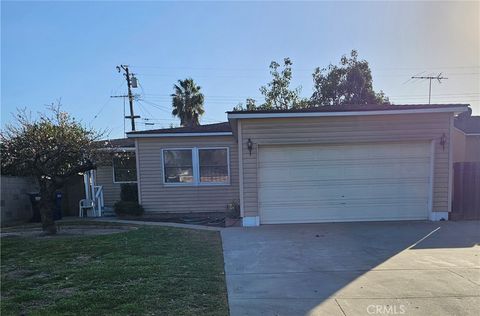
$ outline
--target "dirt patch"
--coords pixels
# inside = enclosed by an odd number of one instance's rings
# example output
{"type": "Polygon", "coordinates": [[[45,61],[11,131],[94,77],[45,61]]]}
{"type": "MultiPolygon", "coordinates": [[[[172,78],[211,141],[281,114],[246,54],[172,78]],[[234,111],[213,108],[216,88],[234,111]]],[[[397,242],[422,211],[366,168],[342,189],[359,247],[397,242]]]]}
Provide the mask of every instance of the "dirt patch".
{"type": "Polygon", "coordinates": [[[138,228],[134,226],[110,226],[88,225],[82,226],[84,225],[66,226],[63,225],[58,227],[58,231],[55,236],[51,236],[45,235],[41,228],[28,228],[10,229],[7,231],[2,231],[0,234],[0,238],[11,237],[31,237],[52,238],[56,238],[59,236],[86,236],[105,235],[124,232],[132,230],[138,228]]]}

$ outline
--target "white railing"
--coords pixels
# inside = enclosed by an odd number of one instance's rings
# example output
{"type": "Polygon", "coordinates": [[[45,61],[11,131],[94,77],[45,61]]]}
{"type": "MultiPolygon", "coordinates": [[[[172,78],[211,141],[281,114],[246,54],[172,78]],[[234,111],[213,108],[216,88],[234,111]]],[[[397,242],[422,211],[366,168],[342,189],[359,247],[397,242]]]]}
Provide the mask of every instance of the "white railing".
{"type": "Polygon", "coordinates": [[[86,216],[101,217],[103,214],[104,209],[104,205],[103,186],[95,185],[95,170],[91,170],[84,173],[84,180],[86,197],[79,202],[79,216],[82,217],[86,216]]]}
{"type": "Polygon", "coordinates": [[[94,211],[95,215],[93,216],[101,217],[104,209],[104,203],[103,190],[103,186],[95,186],[93,187],[94,191],[94,211]]]}

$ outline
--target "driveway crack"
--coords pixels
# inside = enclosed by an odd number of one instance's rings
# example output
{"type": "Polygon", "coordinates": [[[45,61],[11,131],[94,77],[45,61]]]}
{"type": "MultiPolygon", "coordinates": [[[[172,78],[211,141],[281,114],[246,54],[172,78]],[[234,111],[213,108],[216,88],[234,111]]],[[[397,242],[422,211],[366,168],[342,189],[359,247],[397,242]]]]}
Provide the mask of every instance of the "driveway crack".
{"type": "Polygon", "coordinates": [[[340,305],[338,301],[336,300],[338,299],[334,299],[334,300],[339,308],[340,308],[341,311],[344,316],[347,316],[345,312],[341,306],[340,305]]]}
{"type": "Polygon", "coordinates": [[[446,269],[450,272],[464,279],[477,286],[480,286],[480,284],[477,283],[462,275],[450,269],[446,269]]]}

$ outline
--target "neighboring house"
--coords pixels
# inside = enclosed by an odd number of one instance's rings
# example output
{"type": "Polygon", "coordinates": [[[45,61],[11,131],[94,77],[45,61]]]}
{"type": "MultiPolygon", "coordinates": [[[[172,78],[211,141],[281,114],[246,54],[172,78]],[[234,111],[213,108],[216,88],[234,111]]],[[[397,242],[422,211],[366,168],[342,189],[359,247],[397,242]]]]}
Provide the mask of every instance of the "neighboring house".
{"type": "Polygon", "coordinates": [[[468,117],[455,118],[454,123],[455,128],[454,129],[453,141],[454,145],[453,162],[469,162],[480,161],[480,116],[466,116],[468,117]]]}
{"type": "Polygon", "coordinates": [[[98,167],[94,172],[95,184],[102,187],[105,209],[109,214],[113,209],[113,205],[120,200],[121,185],[124,183],[136,183],[137,179],[136,170],[135,143],[133,139],[118,139],[106,140],[104,144],[106,150],[111,150],[117,153],[110,163],[105,163],[98,167]]]}
{"type": "MultiPolygon", "coordinates": [[[[134,147],[124,147],[136,155],[136,175],[140,201],[147,214],[176,214],[214,212],[224,212],[228,203],[239,200],[244,227],[262,224],[355,221],[448,219],[448,214],[451,210],[452,169],[453,153],[451,144],[454,115],[467,110],[467,105],[448,105],[376,105],[320,107],[300,110],[228,112],[228,122],[208,125],[132,132],[127,133],[128,139],[134,141],[134,147]]],[[[107,171],[97,170],[97,182],[111,180],[116,171],[114,166],[107,171]]],[[[118,199],[117,192],[109,198],[105,189],[105,201],[118,199]]],[[[126,182],[133,181],[131,172],[124,171],[129,175],[126,182]]]]}

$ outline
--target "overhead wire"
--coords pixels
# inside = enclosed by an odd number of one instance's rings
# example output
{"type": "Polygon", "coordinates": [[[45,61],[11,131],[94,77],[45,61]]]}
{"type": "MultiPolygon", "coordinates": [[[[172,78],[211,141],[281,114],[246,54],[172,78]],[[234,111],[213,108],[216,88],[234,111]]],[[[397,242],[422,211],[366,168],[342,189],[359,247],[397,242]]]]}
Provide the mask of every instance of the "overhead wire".
{"type": "MultiPolygon", "coordinates": [[[[202,66],[198,67],[192,66],[170,66],[148,65],[131,65],[131,67],[142,68],[176,70],[212,70],[235,71],[263,71],[268,68],[246,67],[220,67],[202,66]]],[[[437,69],[443,70],[444,69],[479,69],[480,65],[463,65],[459,66],[439,66],[427,67],[423,66],[405,67],[370,67],[376,71],[382,70],[386,71],[397,70],[412,70],[421,68],[424,69],[428,69],[432,70],[437,69]]],[[[313,69],[306,68],[292,67],[292,70],[297,71],[313,71],[313,69]]]]}
{"type": "MultiPolygon", "coordinates": [[[[100,108],[98,112],[96,113],[92,119],[91,118],[90,124],[92,124],[95,119],[101,114],[106,107],[111,101],[112,98],[109,96],[108,98],[100,108]]],[[[118,90],[123,84],[123,81],[118,87],[114,89],[112,94],[116,94],[118,90]]]]}

